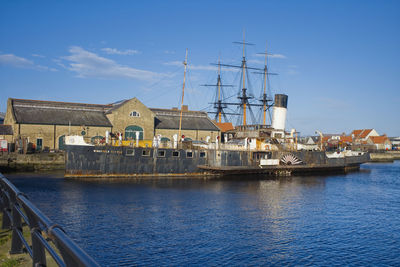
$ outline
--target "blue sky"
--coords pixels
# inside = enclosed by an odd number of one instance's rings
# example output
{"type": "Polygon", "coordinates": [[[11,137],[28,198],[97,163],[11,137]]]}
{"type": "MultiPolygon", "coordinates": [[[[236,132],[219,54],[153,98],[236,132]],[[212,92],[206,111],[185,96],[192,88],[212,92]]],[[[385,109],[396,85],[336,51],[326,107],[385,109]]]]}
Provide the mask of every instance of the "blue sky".
{"type": "MultiPolygon", "coordinates": [[[[304,135],[320,130],[327,133],[347,133],[356,128],[375,128],[381,134],[385,133],[391,136],[400,136],[400,125],[398,117],[400,110],[400,1],[110,1],[0,1],[0,111],[5,112],[8,97],[30,99],[95,103],[108,103],[136,97],[149,107],[169,108],[178,106],[182,87],[185,49],[189,48],[189,67],[185,102],[193,111],[206,109],[214,94],[213,88],[200,86],[216,82],[216,69],[209,63],[215,63],[220,56],[224,63],[241,64],[241,47],[231,43],[241,40],[245,28],[246,40],[256,45],[247,47],[246,54],[250,66],[263,68],[263,58],[256,54],[264,51],[267,41],[270,53],[276,54],[269,61],[269,69],[280,74],[271,78],[271,92],[289,94],[288,119],[287,128],[295,128],[304,135]]],[[[222,72],[223,83],[239,85],[238,74],[232,70],[227,69],[222,72]]],[[[263,78],[258,75],[251,75],[251,89],[258,97],[263,78]]],[[[226,95],[235,95],[239,88],[233,88],[226,95]]]]}

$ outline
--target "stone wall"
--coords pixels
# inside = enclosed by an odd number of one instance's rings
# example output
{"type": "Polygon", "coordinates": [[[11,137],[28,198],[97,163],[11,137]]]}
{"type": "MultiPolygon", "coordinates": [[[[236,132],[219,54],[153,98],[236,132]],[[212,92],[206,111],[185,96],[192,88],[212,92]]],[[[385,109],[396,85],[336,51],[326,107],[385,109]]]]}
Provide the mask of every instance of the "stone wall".
{"type": "Polygon", "coordinates": [[[370,153],[370,162],[393,162],[394,160],[394,155],[389,153],[383,152],[381,153],[370,153]]]}
{"type": "Polygon", "coordinates": [[[42,139],[42,148],[47,147],[50,149],[54,149],[56,150],[60,148],[60,137],[67,135],[83,135],[86,142],[90,142],[92,137],[100,135],[104,137],[107,130],[111,132],[112,127],[102,127],[80,126],[51,125],[16,124],[14,124],[14,134],[13,141],[17,140],[19,136],[22,138],[27,138],[29,143],[30,142],[36,145],[37,143],[37,139],[42,139]]]}
{"type": "Polygon", "coordinates": [[[65,170],[65,155],[63,151],[58,153],[45,153],[25,154],[9,153],[0,153],[0,172],[9,171],[24,171],[47,170],[65,170]]]}
{"type": "Polygon", "coordinates": [[[138,126],[143,128],[143,139],[153,139],[154,133],[154,122],[155,114],[137,99],[134,98],[126,102],[116,109],[111,111],[107,116],[113,126],[113,132],[119,132],[125,135],[125,131],[126,127],[131,126],[138,126]],[[139,113],[139,117],[131,117],[130,114],[133,110],[139,113]]]}

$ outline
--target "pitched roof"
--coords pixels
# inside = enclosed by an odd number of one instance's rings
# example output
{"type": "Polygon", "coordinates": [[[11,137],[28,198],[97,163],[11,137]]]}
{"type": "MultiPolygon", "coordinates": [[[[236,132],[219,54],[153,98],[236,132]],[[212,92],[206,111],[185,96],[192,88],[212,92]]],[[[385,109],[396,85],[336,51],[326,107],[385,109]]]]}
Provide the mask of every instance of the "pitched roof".
{"type": "Polygon", "coordinates": [[[214,122],[221,131],[222,132],[226,132],[230,130],[233,130],[234,128],[232,124],[233,123],[228,122],[222,123],[214,122]]]}
{"type": "Polygon", "coordinates": [[[0,135],[13,135],[13,133],[12,126],[10,125],[2,125],[1,123],[0,128],[0,135]]]}
{"type": "Polygon", "coordinates": [[[356,137],[363,131],[361,130],[353,130],[351,134],[352,136],[353,134],[355,138],[356,137]]]}
{"type": "Polygon", "coordinates": [[[107,114],[109,114],[123,105],[127,102],[130,101],[125,99],[125,100],[118,101],[108,105],[108,107],[105,112],[107,114]]]}
{"type": "Polygon", "coordinates": [[[17,123],[29,124],[66,125],[78,125],[93,126],[112,127],[112,125],[104,113],[105,109],[110,109],[111,105],[90,104],[78,103],[57,102],[53,101],[23,100],[25,99],[11,99],[14,115],[17,123]]]}
{"type": "Polygon", "coordinates": [[[340,140],[343,142],[352,143],[353,139],[352,141],[352,136],[340,136],[340,140]]]}
{"type": "MultiPolygon", "coordinates": [[[[184,111],[182,114],[182,127],[181,125],[182,130],[198,130],[219,131],[219,128],[211,121],[206,112],[194,111],[184,111]]],[[[156,118],[155,127],[157,129],[179,129],[180,114],[180,110],[163,109],[151,108],[150,110],[156,114],[156,118]]]]}
{"type": "Polygon", "coordinates": [[[360,129],[358,130],[353,130],[351,134],[352,135],[354,135],[354,138],[365,138],[370,134],[373,129],[360,129]]]}
{"type": "Polygon", "coordinates": [[[316,144],[316,142],[312,137],[308,137],[306,140],[305,144],[307,144],[311,145],[316,144]]]}
{"type": "Polygon", "coordinates": [[[383,135],[384,136],[371,136],[369,137],[374,144],[384,144],[386,142],[390,142],[389,138],[387,136],[383,135]]]}

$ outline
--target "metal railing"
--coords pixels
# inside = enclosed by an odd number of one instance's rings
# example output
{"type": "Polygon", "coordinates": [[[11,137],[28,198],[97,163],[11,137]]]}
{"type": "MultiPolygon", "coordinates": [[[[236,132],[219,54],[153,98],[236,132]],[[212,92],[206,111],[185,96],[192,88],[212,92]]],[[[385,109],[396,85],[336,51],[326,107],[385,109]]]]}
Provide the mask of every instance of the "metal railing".
{"type": "Polygon", "coordinates": [[[2,229],[12,229],[12,237],[10,254],[18,254],[28,252],[33,261],[33,266],[46,266],[46,250],[59,266],[100,266],[94,260],[73,241],[67,235],[63,229],[58,225],[54,223],[33,204],[28,199],[26,195],[18,190],[13,184],[0,173],[0,205],[3,216],[2,229]],[[23,225],[27,225],[30,230],[31,244],[30,246],[23,233],[23,225]]]}

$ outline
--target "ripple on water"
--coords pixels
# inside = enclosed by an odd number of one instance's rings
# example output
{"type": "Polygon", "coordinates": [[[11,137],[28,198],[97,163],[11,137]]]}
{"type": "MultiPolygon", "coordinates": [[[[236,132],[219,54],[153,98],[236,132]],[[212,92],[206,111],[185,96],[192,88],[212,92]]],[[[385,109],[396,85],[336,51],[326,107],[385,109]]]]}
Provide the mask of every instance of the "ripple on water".
{"type": "Polygon", "coordinates": [[[255,179],[247,180],[243,177],[229,180],[200,180],[194,179],[172,180],[150,180],[120,181],[104,183],[67,180],[47,174],[16,174],[7,176],[46,214],[64,227],[70,236],[103,266],[195,265],[334,265],[397,265],[400,261],[400,223],[398,219],[400,212],[400,162],[393,164],[365,164],[361,172],[344,175],[282,178],[274,179],[255,179]]]}

